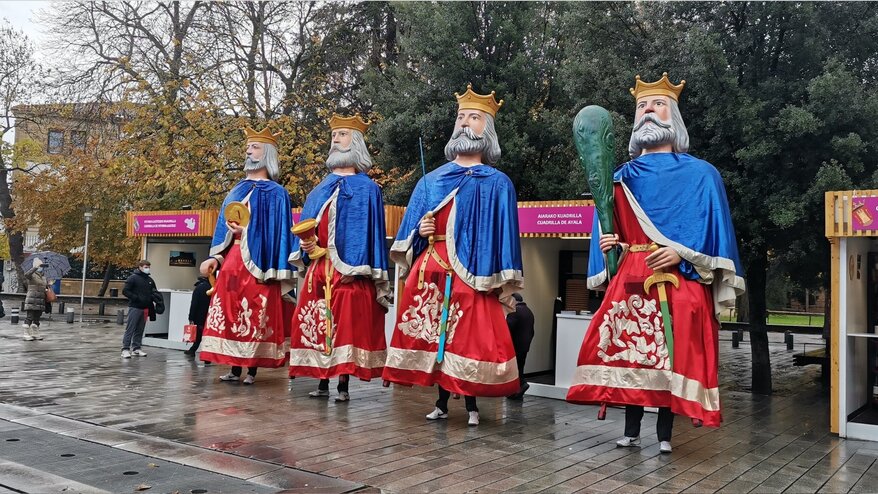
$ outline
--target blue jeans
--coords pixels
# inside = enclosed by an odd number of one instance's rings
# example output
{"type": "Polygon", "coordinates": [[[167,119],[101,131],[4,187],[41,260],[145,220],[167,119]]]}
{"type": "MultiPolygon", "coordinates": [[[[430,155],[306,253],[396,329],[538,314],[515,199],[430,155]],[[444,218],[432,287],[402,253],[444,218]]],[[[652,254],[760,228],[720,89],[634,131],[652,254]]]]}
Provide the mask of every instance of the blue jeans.
{"type": "Polygon", "coordinates": [[[140,349],[145,328],[146,320],[144,309],[140,309],[129,307],[128,316],[126,327],[122,342],[123,350],[129,349],[133,351],[140,349]]]}

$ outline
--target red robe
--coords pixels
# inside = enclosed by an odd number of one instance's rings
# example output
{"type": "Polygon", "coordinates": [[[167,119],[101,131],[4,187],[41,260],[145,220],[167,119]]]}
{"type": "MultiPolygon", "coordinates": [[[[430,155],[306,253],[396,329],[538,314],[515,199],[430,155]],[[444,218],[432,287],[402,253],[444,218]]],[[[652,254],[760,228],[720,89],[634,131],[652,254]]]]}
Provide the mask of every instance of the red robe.
{"type": "MultiPolygon", "coordinates": [[[[446,275],[446,271],[425,249],[413,263],[397,306],[397,319],[382,379],[401,384],[428,386],[437,384],[449,391],[469,396],[507,396],[519,392],[518,373],[514,349],[502,306],[497,294],[477,291],[453,274],[444,358],[441,364],[436,362],[446,275]],[[418,289],[419,273],[424,257],[428,257],[422,289],[418,289]]],[[[451,201],[435,215],[437,237],[445,236],[451,201]]],[[[448,265],[446,241],[438,240],[434,245],[437,254],[448,265]]]]}
{"type": "MultiPolygon", "coordinates": [[[[363,277],[355,277],[350,283],[341,283],[342,274],[335,269],[328,254],[309,264],[304,281],[300,283],[297,306],[292,318],[292,326],[289,375],[326,379],[344,374],[355,376],[366,381],[381,376],[386,356],[386,343],[384,331],[385,308],[376,300],[376,287],[374,282],[363,277]],[[326,341],[325,292],[327,268],[332,276],[330,302],[332,317],[331,352],[326,355],[326,341]]],[[[318,246],[328,246],[329,211],[327,207],[317,228],[318,246]]]]}
{"type": "MultiPolygon", "coordinates": [[[[673,413],[702,420],[704,425],[718,427],[721,421],[718,381],[718,337],[719,323],[715,315],[711,286],[687,279],[676,269],[671,271],[679,279],[679,289],[666,282],[666,290],[672,317],[674,341],[674,361],[671,369],[666,343],[657,286],[653,286],[647,295],[643,290],[644,281],[653,273],[646,265],[644,260],[650,252],[628,252],[624,255],[617,274],[610,281],[604,300],[593,318],[583,341],[573,382],[566,400],[577,403],[622,405],[626,404],[656,407],[670,407],[673,413]]],[[[622,242],[638,245],[645,245],[652,242],[643,231],[621,187],[616,184],[614,224],[622,242]]]]}
{"type": "Polygon", "coordinates": [[[283,316],[281,285],[276,279],[262,284],[246,269],[242,259],[239,242],[237,239],[228,249],[217,280],[204,329],[200,358],[204,361],[235,366],[278,368],[285,365],[285,320],[283,316]]]}

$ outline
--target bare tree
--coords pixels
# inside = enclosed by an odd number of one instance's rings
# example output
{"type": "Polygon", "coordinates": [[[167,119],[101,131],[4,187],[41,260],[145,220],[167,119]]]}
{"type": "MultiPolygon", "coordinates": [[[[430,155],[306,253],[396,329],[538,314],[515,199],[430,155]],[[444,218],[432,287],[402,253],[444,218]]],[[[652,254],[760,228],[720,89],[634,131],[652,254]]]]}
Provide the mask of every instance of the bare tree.
{"type": "Polygon", "coordinates": [[[141,2],[137,1],[107,2],[68,2],[55,4],[41,15],[41,20],[54,27],[51,44],[54,48],[53,58],[59,61],[57,82],[68,90],[66,96],[68,100],[121,100],[125,95],[141,94],[154,99],[161,99],[172,106],[179,102],[181,93],[190,83],[196,84],[205,69],[199,62],[202,54],[194,51],[199,45],[191,42],[194,28],[202,14],[211,7],[208,2],[141,2]]]}
{"type": "MultiPolygon", "coordinates": [[[[24,287],[21,282],[23,275],[20,266],[24,259],[24,237],[22,228],[15,224],[16,215],[12,202],[10,184],[13,172],[30,172],[36,165],[29,164],[14,155],[14,146],[5,140],[16,125],[14,106],[28,104],[39,91],[38,86],[42,78],[40,65],[35,61],[33,45],[24,33],[15,29],[4,19],[0,19],[0,211],[8,238],[11,258],[17,272],[18,290],[22,291],[24,287]]],[[[19,115],[18,124],[22,124],[22,119],[19,115]]]]}

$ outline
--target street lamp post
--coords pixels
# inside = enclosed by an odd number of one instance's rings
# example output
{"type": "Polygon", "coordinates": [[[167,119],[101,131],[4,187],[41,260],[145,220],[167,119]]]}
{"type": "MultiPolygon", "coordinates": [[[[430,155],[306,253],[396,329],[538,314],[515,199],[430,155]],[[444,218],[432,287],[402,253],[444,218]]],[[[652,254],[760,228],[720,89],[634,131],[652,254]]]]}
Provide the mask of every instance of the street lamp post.
{"type": "Polygon", "coordinates": [[[93,213],[88,211],[84,213],[85,227],[85,234],[84,253],[82,271],[81,296],[80,305],[80,323],[83,323],[84,305],[84,296],[88,256],[88,252],[89,234],[90,224],[93,218],[93,213]]]}

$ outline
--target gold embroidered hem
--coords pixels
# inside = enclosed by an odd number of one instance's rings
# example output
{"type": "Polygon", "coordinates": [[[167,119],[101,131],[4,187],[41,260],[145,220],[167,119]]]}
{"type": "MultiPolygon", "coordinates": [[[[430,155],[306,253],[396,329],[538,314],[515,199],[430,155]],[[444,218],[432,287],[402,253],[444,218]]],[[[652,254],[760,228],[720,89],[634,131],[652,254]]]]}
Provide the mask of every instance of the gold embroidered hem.
{"type": "Polygon", "coordinates": [[[294,367],[313,367],[325,369],[340,365],[352,363],[358,367],[369,369],[380,369],[384,366],[386,358],[386,350],[370,351],[357,348],[352,345],[345,345],[340,347],[333,348],[331,355],[327,355],[321,351],[312,349],[294,348],[290,350],[290,365],[294,367]]]}
{"type": "Polygon", "coordinates": [[[285,360],[287,348],[286,342],[281,345],[271,342],[247,341],[236,341],[219,337],[211,336],[204,336],[202,340],[201,351],[205,353],[211,353],[235,358],[246,359],[278,359],[285,360]]]}
{"type": "Polygon", "coordinates": [[[699,381],[687,378],[668,370],[615,367],[600,365],[582,365],[577,367],[570,387],[583,385],[656,391],[668,391],[673,395],[688,401],[696,402],[704,409],[708,411],[720,411],[720,405],[719,388],[705,388],[699,381]]]}
{"type": "Polygon", "coordinates": [[[515,357],[505,362],[489,362],[475,360],[445,351],[443,363],[436,363],[436,352],[417,350],[409,350],[393,347],[387,349],[386,367],[404,370],[421,372],[429,374],[438,371],[450,377],[474,383],[486,385],[504,384],[518,380],[517,362],[515,357]]]}

